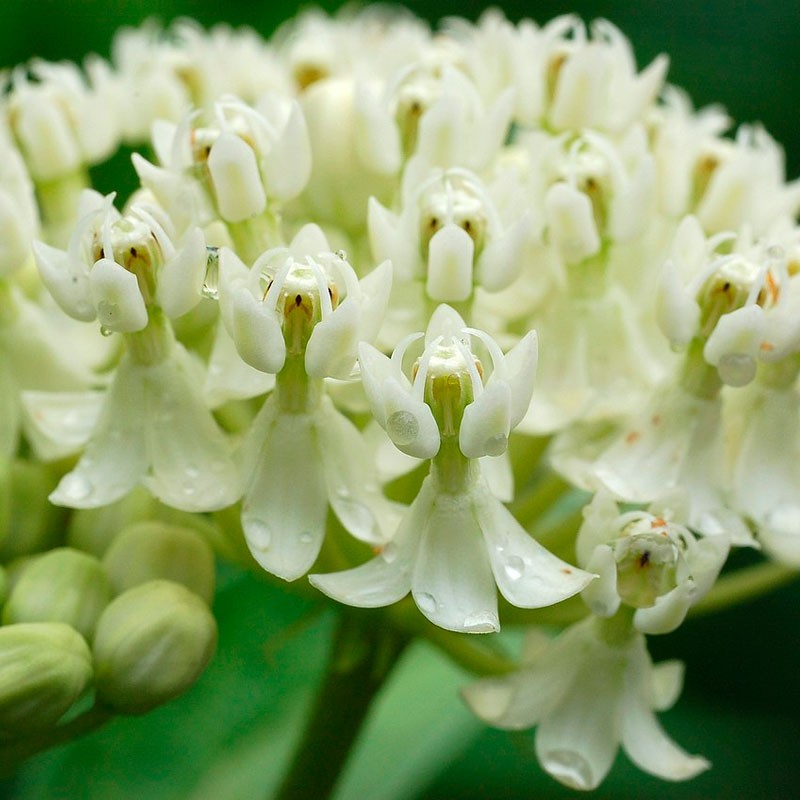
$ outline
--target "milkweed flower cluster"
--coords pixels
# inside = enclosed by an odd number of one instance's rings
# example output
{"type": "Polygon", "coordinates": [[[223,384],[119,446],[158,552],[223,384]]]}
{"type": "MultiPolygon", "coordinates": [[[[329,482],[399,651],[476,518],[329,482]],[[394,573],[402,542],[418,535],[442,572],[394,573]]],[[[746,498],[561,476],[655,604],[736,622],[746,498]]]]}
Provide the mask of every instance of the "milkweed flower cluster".
{"type": "MultiPolygon", "coordinates": [[[[608,772],[620,744],[638,767],[668,780],[685,780],[709,766],[672,743],[653,715],[678,699],[683,673],[678,662],[652,665],[645,636],[670,633],[713,587],[732,548],[748,547],[787,567],[800,568],[800,227],[800,183],[786,182],[780,147],[756,124],[726,135],[731,123],[718,107],[696,111],[682,91],[667,84],[664,55],[639,71],[627,40],[611,23],[562,16],[542,26],[487,11],[476,24],[450,19],[436,33],[406,13],[371,9],[332,17],[310,10],[265,40],[252,31],[204,30],[189,22],[120,31],[109,62],[94,56],[81,67],[36,61],[7,73],[0,112],[0,471],[8,484],[31,479],[52,504],[72,510],[65,540],[43,527],[24,542],[6,539],[0,554],[15,578],[0,634],[42,664],[41,720],[50,727],[91,686],[118,713],[142,713],[186,689],[208,660],[217,634],[207,612],[208,592],[171,567],[159,547],[160,536],[205,574],[208,542],[225,558],[295,584],[308,582],[341,604],[372,608],[399,604],[449,632],[497,633],[507,612],[514,620],[572,597],[577,620],[556,637],[534,627],[520,670],[465,687],[464,698],[479,717],[502,728],[538,727],[536,752],[543,769],[572,788],[594,789],[608,772]],[[124,144],[131,146],[138,187],[128,199],[91,189],[88,170],[124,144]],[[159,690],[156,672],[137,673],[136,641],[145,651],[172,627],[190,666],[159,690]],[[108,582],[122,563],[115,548],[143,567],[137,586],[108,582]],[[537,505],[538,488],[555,472],[567,488],[553,507],[537,505]],[[66,612],[57,599],[71,581],[82,585],[87,603],[66,612]],[[115,529],[88,544],[84,531],[101,508],[115,529]],[[559,519],[546,547],[535,538],[547,516],[559,519]],[[166,611],[144,628],[141,615],[163,602],[166,611]],[[577,501],[585,502],[582,523],[568,514],[577,501]]],[[[10,730],[21,702],[0,665],[0,730],[10,730]]]]}

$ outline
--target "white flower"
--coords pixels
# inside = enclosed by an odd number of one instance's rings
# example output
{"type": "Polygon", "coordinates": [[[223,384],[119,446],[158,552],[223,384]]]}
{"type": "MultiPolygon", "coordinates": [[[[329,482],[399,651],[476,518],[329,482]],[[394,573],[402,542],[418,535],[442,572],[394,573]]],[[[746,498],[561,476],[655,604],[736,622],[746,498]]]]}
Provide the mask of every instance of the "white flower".
{"type": "Polygon", "coordinates": [[[235,502],[241,494],[238,472],[231,458],[229,444],[203,403],[201,395],[202,375],[179,344],[173,343],[166,358],[151,364],[137,363],[127,352],[121,359],[108,390],[96,427],[82,456],[73,470],[64,476],[50,498],[54,504],[77,508],[93,508],[110,504],[124,496],[140,483],[165,504],[187,511],[208,511],[221,508],[235,502]]]}
{"type": "Polygon", "coordinates": [[[671,632],[682,623],[690,606],[697,602],[710,590],[727,557],[730,541],[728,536],[722,534],[698,539],[683,525],[672,519],[671,509],[654,505],[647,511],[620,512],[616,502],[606,492],[599,492],[584,510],[584,519],[576,543],[577,560],[581,566],[600,576],[583,591],[583,598],[595,615],[611,618],[623,604],[634,609],[633,626],[642,633],[661,634],[671,632]]]}
{"type": "Polygon", "coordinates": [[[506,357],[486,334],[464,327],[463,320],[448,306],[438,307],[425,334],[425,350],[416,363],[413,384],[400,371],[406,345],[400,346],[390,360],[368,345],[361,345],[360,358],[364,387],[375,417],[401,451],[420,458],[434,458],[430,472],[391,540],[376,558],[358,567],[339,573],[310,576],[313,584],[339,601],[363,607],[384,606],[398,601],[411,592],[422,613],[435,624],[450,630],[478,633],[499,630],[496,586],[510,603],[527,608],[547,606],[579,592],[593,577],[564,563],[532,539],[492,493],[480,472],[479,458],[504,452],[509,433],[524,413],[532,393],[536,354],[535,335],[529,334],[506,357]],[[471,337],[487,348],[494,367],[484,384],[482,366],[470,350],[471,337]]]}
{"type": "Polygon", "coordinates": [[[307,225],[299,231],[288,247],[268,251],[248,270],[231,251],[222,250],[220,266],[220,300],[223,319],[243,360],[259,371],[276,374],[275,388],[245,436],[243,451],[245,486],[241,518],[246,540],[256,560],[269,572],[290,581],[306,573],[318,555],[324,536],[329,505],[348,532],[371,543],[384,541],[395,517],[391,504],[383,497],[360,431],[324,396],[323,378],[351,378],[360,340],[375,338],[390,293],[391,267],[387,261],[360,281],[343,255],[331,252],[325,236],[316,225],[307,225]]]}
{"type": "Polygon", "coordinates": [[[653,666],[642,634],[636,633],[615,641],[605,634],[602,621],[591,617],[572,626],[554,640],[532,634],[527,648],[531,651],[523,667],[506,677],[484,679],[466,687],[462,693],[473,712],[490,725],[515,731],[536,726],[536,755],[542,767],[555,779],[573,789],[594,790],[610,771],[620,745],[634,764],[646,772],[668,781],[689,780],[710,766],[704,757],[688,755],[667,736],[653,713],[671,708],[679,695],[683,680],[682,663],[672,661],[653,666]]]}
{"type": "Polygon", "coordinates": [[[28,264],[31,259],[31,242],[39,231],[39,213],[34,193],[34,187],[19,152],[0,137],[0,279],[4,279],[28,264]]]}
{"type": "Polygon", "coordinates": [[[207,264],[206,247],[202,232],[197,228],[186,234],[180,248],[173,243],[169,221],[156,206],[144,203],[134,204],[123,217],[113,206],[113,194],[105,197],[87,189],[81,196],[78,225],[65,251],[40,242],[34,242],[34,252],[42,279],[59,306],[70,316],[83,321],[99,320],[102,327],[109,331],[128,333],[142,330],[148,324],[149,308],[156,304],[171,318],[189,312],[202,298],[202,287],[207,264]]]}

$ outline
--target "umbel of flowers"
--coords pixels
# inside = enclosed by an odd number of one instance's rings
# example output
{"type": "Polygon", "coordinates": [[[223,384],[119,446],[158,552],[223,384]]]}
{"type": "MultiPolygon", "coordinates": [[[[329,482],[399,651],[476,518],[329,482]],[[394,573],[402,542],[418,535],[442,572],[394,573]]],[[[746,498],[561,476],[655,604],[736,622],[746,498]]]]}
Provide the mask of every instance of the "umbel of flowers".
{"type": "Polygon", "coordinates": [[[672,632],[715,586],[732,547],[761,550],[757,588],[788,579],[800,565],[800,228],[800,184],[785,181],[781,149],[758,124],[726,136],[731,123],[718,107],[696,111],[682,91],[667,84],[665,56],[639,71],[626,38],[608,22],[561,17],[541,26],[487,11],[476,24],[452,19],[435,31],[406,13],[369,9],[332,17],[310,10],[265,40],[252,31],[204,30],[188,22],[119,31],[109,61],[93,56],[83,67],[34,61],[5,75],[0,128],[0,491],[8,510],[0,514],[0,756],[19,759],[119,714],[144,713],[191,687],[213,653],[217,629],[209,610],[215,557],[281,580],[285,589],[333,598],[345,626],[356,617],[342,607],[388,607],[373,623],[430,638],[478,674],[463,696],[478,717],[504,729],[537,728],[536,754],[543,769],[570,788],[594,789],[607,774],[620,745],[639,768],[667,780],[686,780],[709,766],[672,743],[654,715],[677,700],[683,679],[679,662],[652,665],[645,637],[672,632]],[[497,650],[470,636],[471,660],[441,632],[498,634],[506,619],[529,629],[522,662],[497,668],[497,650]],[[90,185],[89,170],[123,144],[133,147],[138,188],[127,199],[90,185]],[[47,510],[32,516],[24,498],[47,510]]]}

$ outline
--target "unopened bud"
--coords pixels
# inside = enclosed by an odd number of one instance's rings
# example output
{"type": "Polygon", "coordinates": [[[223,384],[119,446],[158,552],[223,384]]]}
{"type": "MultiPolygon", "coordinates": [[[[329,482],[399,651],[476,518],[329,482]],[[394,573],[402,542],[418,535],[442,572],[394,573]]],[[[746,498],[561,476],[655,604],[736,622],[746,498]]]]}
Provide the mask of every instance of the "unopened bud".
{"type": "Polygon", "coordinates": [[[97,621],[112,596],[111,587],[100,562],[94,557],[70,548],[58,548],[40,556],[25,569],[14,586],[3,612],[3,623],[48,622],[62,622],[71,626],[88,640],[92,637],[97,621]]]}
{"type": "Polygon", "coordinates": [[[84,692],[92,678],[92,663],[89,648],[82,636],[67,624],[42,622],[12,625],[0,628],[0,737],[16,737],[45,730],[55,725],[61,717],[84,692]]]}
{"type": "Polygon", "coordinates": [[[158,579],[170,580],[185,586],[210,605],[214,595],[215,577],[214,555],[211,547],[193,530],[156,521],[142,522],[128,526],[116,537],[103,558],[103,565],[116,595],[137,585],[158,579]]]}
{"type": "Polygon", "coordinates": [[[202,599],[178,583],[158,580],[136,586],[120,595],[107,607],[98,624],[94,644],[97,697],[105,704],[120,713],[137,714],[144,713],[181,695],[191,687],[205,668],[216,647],[217,629],[215,619],[202,599]]]}

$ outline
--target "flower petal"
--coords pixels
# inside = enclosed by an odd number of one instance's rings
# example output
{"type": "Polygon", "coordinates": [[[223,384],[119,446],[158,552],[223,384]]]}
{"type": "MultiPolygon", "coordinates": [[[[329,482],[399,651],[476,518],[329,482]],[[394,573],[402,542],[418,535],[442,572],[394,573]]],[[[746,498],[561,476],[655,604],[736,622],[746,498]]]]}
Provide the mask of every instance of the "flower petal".
{"type": "Polygon", "coordinates": [[[246,287],[240,286],[234,290],[232,300],[232,328],[231,333],[237,349],[243,360],[256,369],[269,373],[277,373],[282,369],[286,355],[286,347],[280,323],[274,309],[270,308],[257,300],[246,287]]]}
{"type": "Polygon", "coordinates": [[[159,500],[172,507],[192,512],[217,510],[233,503],[242,495],[238,471],[231,457],[229,444],[201,399],[202,371],[194,370],[187,353],[177,344],[174,356],[157,365],[141,368],[141,380],[145,387],[145,424],[151,472],[144,480],[145,485],[159,500]]]}
{"type": "Polygon", "coordinates": [[[64,476],[49,498],[52,503],[74,508],[94,508],[110,504],[128,493],[144,475],[148,466],[145,435],[145,389],[138,370],[127,357],[122,358],[107,393],[97,426],[83,455],[74,469],[64,476]]]}
{"type": "Polygon", "coordinates": [[[426,286],[427,294],[434,300],[441,302],[460,302],[468,299],[472,293],[473,285],[474,240],[459,226],[452,223],[446,225],[436,232],[430,240],[428,252],[428,272],[426,286]]]}
{"type": "Polygon", "coordinates": [[[305,363],[306,371],[309,376],[320,378],[324,377],[347,378],[351,373],[355,363],[359,339],[360,317],[360,310],[355,298],[347,297],[342,304],[315,325],[307,345],[305,355],[305,363]]]}
{"type": "Polygon", "coordinates": [[[307,415],[274,413],[274,420],[269,428],[244,497],[242,508],[242,525],[247,543],[255,559],[267,571],[288,581],[294,580],[307,573],[316,559],[324,537],[328,504],[327,492],[321,468],[313,418],[307,415]]]}
{"type": "Polygon", "coordinates": [[[200,228],[195,228],[187,237],[182,248],[168,261],[159,270],[157,291],[159,303],[167,316],[174,318],[185,314],[197,305],[202,298],[202,291],[208,261],[204,236],[200,228]]]}
{"type": "Polygon", "coordinates": [[[472,510],[472,504],[468,496],[437,493],[424,526],[419,552],[412,579],[412,592],[418,608],[433,623],[449,630],[474,633],[485,633],[499,630],[496,592],[481,531],[472,510]]]}
{"type": "Polygon", "coordinates": [[[220,217],[229,222],[240,222],[261,213],[266,206],[266,197],[254,150],[239,136],[232,133],[222,133],[212,147],[207,162],[209,172],[216,196],[220,217]]]}
{"type": "Polygon", "coordinates": [[[86,266],[70,256],[67,252],[38,241],[33,241],[33,249],[38,270],[48,290],[57,303],[67,314],[81,321],[93,321],[96,317],[96,311],[91,299],[91,291],[89,281],[89,271],[86,266]]]}
{"type": "Polygon", "coordinates": [[[484,487],[473,492],[473,505],[478,523],[485,539],[493,573],[498,587],[505,598],[514,605],[525,608],[538,608],[556,603],[581,591],[594,577],[590,574],[570,565],[553,555],[532,538],[520,525],[510,512],[484,487]]]}
{"type": "Polygon", "coordinates": [[[75,453],[85,446],[96,427],[105,395],[100,392],[55,392],[27,391],[22,394],[23,412],[23,424],[27,438],[38,459],[46,461],[56,460],[75,453]]]}

